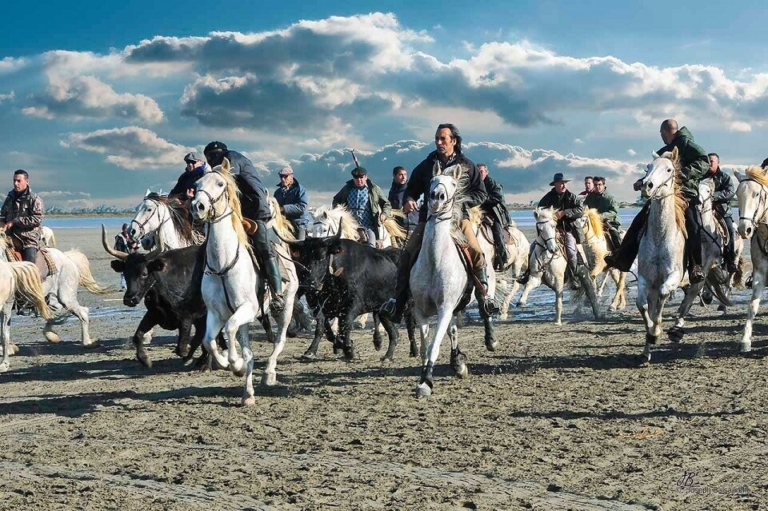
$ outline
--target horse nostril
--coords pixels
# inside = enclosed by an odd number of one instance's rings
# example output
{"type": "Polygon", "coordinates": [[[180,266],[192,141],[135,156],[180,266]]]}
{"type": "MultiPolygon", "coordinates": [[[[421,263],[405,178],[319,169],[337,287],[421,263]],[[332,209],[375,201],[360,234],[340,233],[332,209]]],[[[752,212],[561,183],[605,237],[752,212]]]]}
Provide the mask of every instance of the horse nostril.
{"type": "Polygon", "coordinates": [[[647,187],[650,189],[653,188],[653,183],[648,183],[647,187]]]}
{"type": "Polygon", "coordinates": [[[204,209],[204,208],[203,204],[199,203],[197,205],[197,210],[199,211],[203,211],[204,209]]]}

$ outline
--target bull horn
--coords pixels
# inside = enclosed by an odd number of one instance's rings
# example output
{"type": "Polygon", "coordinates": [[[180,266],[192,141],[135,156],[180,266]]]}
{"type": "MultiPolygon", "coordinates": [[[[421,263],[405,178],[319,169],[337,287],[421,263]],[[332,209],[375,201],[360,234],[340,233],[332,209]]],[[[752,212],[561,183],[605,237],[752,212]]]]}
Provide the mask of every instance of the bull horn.
{"type": "Polygon", "coordinates": [[[112,248],[108,245],[107,240],[106,230],[104,224],[102,224],[102,243],[105,249],[109,254],[118,259],[124,261],[126,260],[129,254],[124,252],[118,251],[112,248]]]}
{"type": "Polygon", "coordinates": [[[340,218],[339,223],[338,232],[333,236],[333,240],[336,241],[340,240],[342,235],[343,229],[343,218],[340,218]]]}
{"type": "Polygon", "coordinates": [[[294,241],[288,240],[282,237],[278,231],[278,230],[273,227],[272,229],[272,233],[276,235],[276,237],[282,241],[284,243],[289,246],[293,246],[301,242],[299,241],[294,241]]]}

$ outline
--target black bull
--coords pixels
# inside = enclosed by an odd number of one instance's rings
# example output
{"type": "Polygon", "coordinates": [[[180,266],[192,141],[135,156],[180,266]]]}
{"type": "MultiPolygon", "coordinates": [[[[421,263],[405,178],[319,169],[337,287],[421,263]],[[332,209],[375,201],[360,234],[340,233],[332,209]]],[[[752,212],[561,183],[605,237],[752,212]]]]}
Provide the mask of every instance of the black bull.
{"type": "MultiPolygon", "coordinates": [[[[314,311],[322,313],[324,319],[318,318],[314,340],[304,357],[314,358],[324,329],[326,334],[334,344],[334,351],[342,349],[347,359],[354,359],[354,347],[349,334],[354,320],[360,314],[371,312],[374,316],[374,345],[378,350],[382,344],[377,326],[380,319],[389,338],[388,349],[382,360],[392,360],[398,339],[397,327],[387,318],[378,318],[379,307],[390,297],[394,296],[398,262],[402,252],[398,249],[378,249],[336,236],[326,238],[308,238],[304,241],[290,242],[291,257],[296,263],[301,289],[306,292],[307,302],[314,311]],[[338,317],[340,342],[335,337],[331,329],[331,321],[338,317]]],[[[406,317],[411,348],[410,356],[418,356],[413,329],[414,323],[409,313],[406,317]]]]}

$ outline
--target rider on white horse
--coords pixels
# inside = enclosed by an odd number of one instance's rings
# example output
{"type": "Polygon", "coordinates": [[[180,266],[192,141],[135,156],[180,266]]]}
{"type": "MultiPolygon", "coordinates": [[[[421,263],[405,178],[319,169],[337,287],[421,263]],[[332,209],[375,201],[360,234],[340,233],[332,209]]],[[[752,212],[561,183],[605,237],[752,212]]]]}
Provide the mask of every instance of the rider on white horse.
{"type": "MultiPolygon", "coordinates": [[[[461,146],[462,138],[457,127],[452,124],[440,124],[437,128],[435,136],[436,150],[429,154],[413,171],[407,186],[403,204],[403,213],[408,214],[417,209],[416,201],[422,194],[426,197],[429,193],[435,162],[441,170],[460,163],[468,168],[469,195],[470,200],[465,203],[464,214],[460,227],[466,239],[472,263],[478,302],[489,315],[498,311],[491,296],[487,296],[488,282],[485,257],[474,233],[468,215],[468,209],[483,204],[488,197],[481,175],[474,164],[462,153],[461,146]]],[[[408,241],[399,265],[395,296],[382,306],[382,314],[388,314],[395,323],[400,323],[408,297],[410,273],[422,243],[427,217],[428,200],[425,200],[419,212],[419,222],[408,241]]]]}
{"type": "Polygon", "coordinates": [[[19,169],[14,172],[13,179],[14,189],[9,192],[0,210],[0,223],[13,242],[15,248],[19,250],[24,261],[35,263],[41,239],[41,226],[44,210],[43,200],[29,188],[29,175],[25,170],[19,169]]]}
{"type": "MultiPolygon", "coordinates": [[[[704,278],[702,267],[702,244],[700,211],[695,207],[698,202],[698,186],[709,170],[709,159],[706,152],[694,142],[692,134],[686,127],[678,128],[678,123],[673,119],[667,119],[661,124],[660,133],[665,146],[656,153],[661,155],[677,147],[682,169],[682,192],[689,204],[685,212],[685,223],[687,234],[686,247],[691,263],[688,277],[692,283],[701,282],[704,278]]],[[[638,253],[641,237],[650,206],[649,200],[635,218],[627,231],[620,247],[604,258],[608,267],[614,267],[622,271],[629,271],[638,253]]],[[[636,191],[641,189],[643,178],[633,184],[636,191]]]]}
{"type": "Polygon", "coordinates": [[[267,199],[267,193],[259,178],[257,170],[249,159],[240,153],[228,149],[224,143],[217,141],[212,141],[205,147],[204,154],[208,163],[212,168],[221,164],[225,157],[230,161],[231,173],[236,175],[238,186],[242,195],[241,200],[242,216],[256,222],[257,226],[256,232],[250,237],[250,241],[260,263],[264,265],[266,272],[268,285],[272,293],[271,307],[276,311],[281,311],[284,306],[284,300],[282,296],[282,282],[275,253],[268,238],[268,229],[266,224],[272,217],[267,199]]]}
{"type": "Polygon", "coordinates": [[[186,165],[185,171],[179,177],[176,184],[168,194],[169,198],[172,197],[178,198],[180,201],[185,202],[194,196],[195,188],[195,184],[206,172],[210,172],[210,168],[203,159],[199,157],[198,153],[194,152],[189,152],[183,157],[186,165]]]}
{"type": "Polygon", "coordinates": [[[724,246],[723,254],[727,269],[729,273],[735,273],[737,270],[736,253],[735,249],[736,239],[734,226],[731,209],[729,202],[735,195],[736,189],[730,176],[725,174],[719,167],[719,155],[715,153],[708,154],[710,165],[710,170],[705,178],[712,178],[714,185],[714,194],[712,198],[713,204],[713,212],[722,219],[727,229],[729,237],[729,242],[724,246]]]}

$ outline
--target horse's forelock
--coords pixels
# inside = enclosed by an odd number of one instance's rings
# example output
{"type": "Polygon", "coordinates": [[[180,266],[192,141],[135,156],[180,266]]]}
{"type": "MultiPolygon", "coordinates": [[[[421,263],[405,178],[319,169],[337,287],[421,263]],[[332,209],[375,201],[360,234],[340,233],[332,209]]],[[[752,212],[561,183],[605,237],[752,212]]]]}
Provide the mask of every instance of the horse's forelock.
{"type": "Polygon", "coordinates": [[[764,186],[768,186],[768,167],[764,168],[757,166],[750,166],[745,170],[745,174],[748,179],[755,181],[760,184],[764,186]]]}

